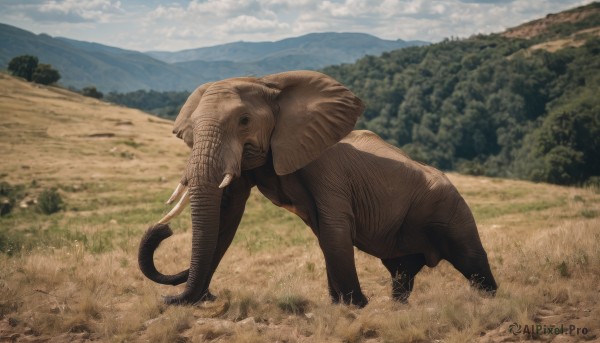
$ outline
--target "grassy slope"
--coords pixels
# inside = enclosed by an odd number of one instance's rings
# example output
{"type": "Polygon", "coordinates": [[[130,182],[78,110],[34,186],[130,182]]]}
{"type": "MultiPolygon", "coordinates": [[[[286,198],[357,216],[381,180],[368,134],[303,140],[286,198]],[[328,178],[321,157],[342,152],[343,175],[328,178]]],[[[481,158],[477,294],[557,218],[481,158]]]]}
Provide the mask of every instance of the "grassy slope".
{"type": "MultiPolygon", "coordinates": [[[[17,210],[9,216],[0,218],[0,238],[13,244],[11,250],[0,254],[0,339],[72,341],[215,341],[252,342],[275,341],[300,342],[343,341],[352,342],[443,341],[456,342],[476,340],[493,342],[518,338],[508,332],[509,324],[575,325],[592,330],[587,336],[564,336],[559,339],[582,340],[599,336],[600,247],[600,194],[593,190],[457,175],[450,176],[474,210],[500,289],[496,299],[482,298],[469,288],[466,281],[445,262],[435,269],[425,268],[418,276],[409,306],[391,303],[389,279],[379,261],[358,251],[356,260],[363,289],[372,301],[365,309],[329,305],[323,259],[315,238],[299,219],[270,204],[259,193],[253,193],[238,234],[214,278],[211,288],[219,297],[218,301],[193,307],[164,307],[159,295],[180,292],[182,287],[159,286],[143,278],[136,265],[137,243],[144,229],[169,209],[162,204],[177,181],[187,158],[187,148],[170,134],[171,124],[134,110],[110,105],[51,87],[35,86],[0,74],[0,149],[2,153],[1,180],[24,185],[32,196],[47,187],[58,187],[67,204],[67,210],[47,217],[29,209],[17,210]],[[89,137],[112,132],[113,137],[89,137]]],[[[186,267],[189,254],[189,211],[171,225],[177,233],[157,251],[157,266],[170,273],[186,267]]],[[[547,341],[555,337],[544,335],[538,338],[547,341]]]]}

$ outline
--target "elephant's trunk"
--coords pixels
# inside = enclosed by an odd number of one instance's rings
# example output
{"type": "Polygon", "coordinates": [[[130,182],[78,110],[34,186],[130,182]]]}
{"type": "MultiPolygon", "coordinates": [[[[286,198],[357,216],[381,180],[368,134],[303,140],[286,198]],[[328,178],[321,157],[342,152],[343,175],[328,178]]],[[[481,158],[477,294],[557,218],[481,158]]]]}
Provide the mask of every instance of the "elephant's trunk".
{"type": "Polygon", "coordinates": [[[218,186],[224,175],[222,161],[220,157],[221,141],[221,132],[218,127],[206,125],[195,131],[193,148],[186,175],[188,181],[192,221],[192,251],[188,278],[184,292],[176,296],[165,297],[165,302],[171,304],[191,304],[202,300],[208,293],[208,288],[212,272],[212,261],[217,245],[219,229],[219,224],[222,190],[218,186]]]}
{"type": "Polygon", "coordinates": [[[166,275],[159,272],[154,265],[153,256],[156,249],[163,240],[171,236],[173,232],[167,224],[157,224],[148,228],[141,241],[138,254],[138,260],[139,266],[143,274],[151,280],[161,284],[174,285],[178,285],[187,281],[188,277],[189,269],[174,275],[166,275]]]}

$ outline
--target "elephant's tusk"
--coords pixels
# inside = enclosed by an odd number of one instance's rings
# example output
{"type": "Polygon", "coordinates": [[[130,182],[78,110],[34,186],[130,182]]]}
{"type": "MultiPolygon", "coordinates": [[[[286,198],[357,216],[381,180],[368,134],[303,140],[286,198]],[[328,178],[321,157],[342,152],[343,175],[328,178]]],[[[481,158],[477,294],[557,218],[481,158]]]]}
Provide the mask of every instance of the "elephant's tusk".
{"type": "Polygon", "coordinates": [[[190,202],[190,198],[188,190],[185,190],[185,191],[182,197],[176,205],[172,208],[170,212],[161,219],[158,223],[159,224],[166,224],[172,219],[180,214],[190,202]]]}
{"type": "Polygon", "coordinates": [[[224,178],[220,185],[219,186],[220,189],[227,187],[229,185],[233,178],[233,176],[234,175],[227,173],[224,178]]]}
{"type": "Polygon", "coordinates": [[[172,203],[178,199],[181,195],[187,188],[187,187],[180,183],[179,183],[171,196],[166,203],[167,205],[172,203]]]}

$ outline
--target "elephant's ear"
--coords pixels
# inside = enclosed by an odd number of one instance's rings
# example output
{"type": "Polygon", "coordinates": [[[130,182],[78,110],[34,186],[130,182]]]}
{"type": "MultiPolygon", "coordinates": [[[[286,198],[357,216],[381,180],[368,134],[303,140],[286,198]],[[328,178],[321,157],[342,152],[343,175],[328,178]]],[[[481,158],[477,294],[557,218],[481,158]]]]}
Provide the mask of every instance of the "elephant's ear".
{"type": "Polygon", "coordinates": [[[181,109],[174,123],[173,133],[177,135],[177,137],[183,139],[186,144],[191,148],[193,145],[193,130],[191,118],[192,114],[198,106],[201,99],[204,93],[213,83],[206,83],[194,90],[190,95],[181,109]]]}
{"type": "Polygon", "coordinates": [[[279,176],[291,173],[303,167],[320,156],[323,151],[346,136],[353,128],[364,107],[362,101],[349,90],[330,77],[320,73],[311,71],[292,71],[266,76],[262,78],[264,82],[280,90],[277,100],[279,111],[276,117],[276,124],[271,139],[271,148],[273,156],[274,169],[279,176]]]}

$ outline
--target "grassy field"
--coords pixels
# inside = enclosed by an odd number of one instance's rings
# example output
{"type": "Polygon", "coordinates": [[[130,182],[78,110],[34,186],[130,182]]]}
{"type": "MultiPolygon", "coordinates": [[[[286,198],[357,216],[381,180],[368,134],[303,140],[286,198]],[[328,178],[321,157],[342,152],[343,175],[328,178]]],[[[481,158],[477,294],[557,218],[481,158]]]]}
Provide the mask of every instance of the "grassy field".
{"type": "MultiPolygon", "coordinates": [[[[417,277],[408,306],[390,301],[390,279],[379,260],[357,251],[357,265],[363,290],[371,301],[365,309],[331,305],[327,294],[324,261],[315,238],[297,217],[269,203],[257,192],[253,192],[237,236],[216,273],[210,289],[219,297],[216,301],[191,307],[165,307],[159,296],[181,292],[182,287],[160,286],[144,278],[137,266],[137,246],[144,230],[170,209],[163,204],[178,181],[189,153],[183,143],[171,135],[172,124],[141,112],[83,97],[60,89],[29,84],[0,74],[0,181],[17,188],[24,199],[33,199],[45,189],[56,188],[65,202],[64,210],[50,215],[40,213],[34,204],[0,217],[0,342],[84,342],[90,340],[105,342],[361,342],[441,341],[446,342],[499,342],[532,339],[549,343],[600,340],[600,192],[596,189],[571,188],[542,184],[449,174],[473,210],[500,289],[495,299],[480,297],[456,270],[444,262],[434,269],[425,268],[417,277]],[[548,333],[551,327],[564,325],[564,334],[548,333]],[[511,326],[521,325],[521,334],[508,332],[511,326]],[[525,334],[532,324],[539,333],[525,334]]],[[[187,268],[190,251],[190,221],[188,210],[170,225],[176,234],[161,245],[155,257],[158,268],[169,273],[187,268]]]]}

